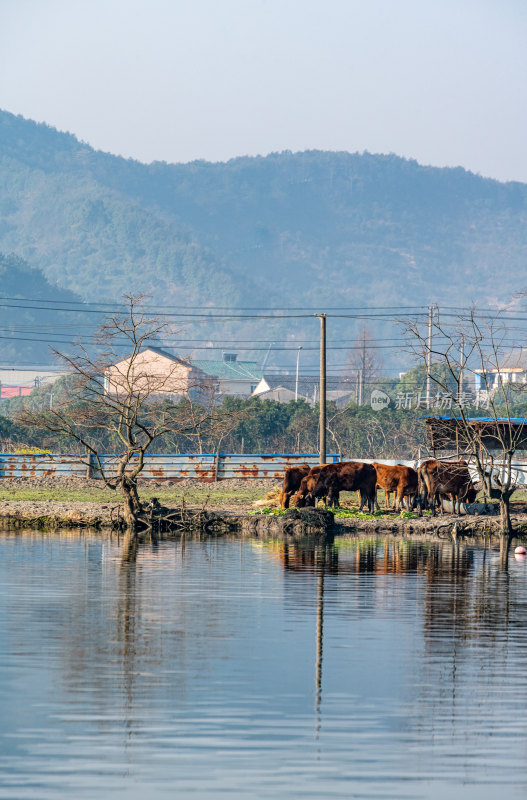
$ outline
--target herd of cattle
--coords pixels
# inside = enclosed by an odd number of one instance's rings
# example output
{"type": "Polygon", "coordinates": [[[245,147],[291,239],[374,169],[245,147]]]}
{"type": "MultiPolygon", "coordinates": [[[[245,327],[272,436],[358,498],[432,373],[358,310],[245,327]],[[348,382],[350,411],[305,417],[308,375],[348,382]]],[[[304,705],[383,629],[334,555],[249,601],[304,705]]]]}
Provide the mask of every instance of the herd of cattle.
{"type": "Polygon", "coordinates": [[[391,493],[395,493],[395,510],[402,510],[406,498],[408,510],[417,508],[420,516],[424,509],[430,509],[434,515],[438,506],[442,511],[442,500],[446,498],[451,501],[454,513],[460,514],[460,502],[474,502],[477,493],[472,481],[466,461],[448,462],[429,459],[423,462],[416,470],[404,465],[389,466],[381,463],[345,462],[310,467],[306,464],[286,469],[281,497],[282,508],[288,508],[291,501],[296,507],[315,506],[317,499],[324,498],[328,505],[338,506],[340,491],[357,491],[360,496],[360,511],[366,505],[369,512],[379,508],[377,501],[377,488],[385,491],[385,508],[389,507],[391,493]]]}

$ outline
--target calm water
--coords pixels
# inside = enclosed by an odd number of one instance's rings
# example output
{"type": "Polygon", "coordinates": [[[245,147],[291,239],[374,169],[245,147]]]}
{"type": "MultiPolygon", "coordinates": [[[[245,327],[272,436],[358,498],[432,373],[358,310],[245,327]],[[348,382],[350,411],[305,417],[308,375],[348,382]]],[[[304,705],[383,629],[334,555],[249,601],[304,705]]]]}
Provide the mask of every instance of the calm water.
{"type": "Polygon", "coordinates": [[[508,571],[500,570],[498,555],[483,549],[440,543],[345,541],[319,549],[226,540],[148,543],[133,551],[114,538],[26,534],[0,535],[0,798],[211,798],[471,798],[524,797],[527,791],[527,563],[510,558],[508,571]]]}

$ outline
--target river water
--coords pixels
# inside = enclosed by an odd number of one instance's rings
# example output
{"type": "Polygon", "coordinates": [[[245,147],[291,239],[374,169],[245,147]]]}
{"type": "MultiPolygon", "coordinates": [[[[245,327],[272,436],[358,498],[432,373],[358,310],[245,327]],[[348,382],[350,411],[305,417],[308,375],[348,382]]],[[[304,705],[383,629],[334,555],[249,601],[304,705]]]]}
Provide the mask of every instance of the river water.
{"type": "Polygon", "coordinates": [[[527,563],[510,558],[507,569],[500,569],[499,554],[483,547],[443,542],[349,539],[323,546],[218,539],[147,542],[136,548],[121,540],[88,534],[25,534],[0,534],[0,797],[16,800],[78,798],[350,798],[471,798],[524,797],[527,790],[527,563]]]}

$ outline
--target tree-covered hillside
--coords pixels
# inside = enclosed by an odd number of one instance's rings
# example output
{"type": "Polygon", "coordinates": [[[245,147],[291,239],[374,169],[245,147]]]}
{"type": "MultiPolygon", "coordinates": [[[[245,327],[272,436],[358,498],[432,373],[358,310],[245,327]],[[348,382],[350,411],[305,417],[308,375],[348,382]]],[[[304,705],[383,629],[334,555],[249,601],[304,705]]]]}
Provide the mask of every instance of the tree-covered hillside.
{"type": "Polygon", "coordinates": [[[508,299],[524,285],[527,262],[527,186],[517,183],[502,184],[459,169],[429,168],[395,156],[322,152],[280,153],[264,157],[235,159],[226,163],[144,164],[98,152],[73,136],[0,111],[0,250],[17,253],[53,281],[89,300],[119,299],[125,291],[149,293],[158,304],[239,306],[302,305],[323,309],[323,305],[410,305],[433,302],[452,305],[508,299]]]}
{"type": "Polygon", "coordinates": [[[0,253],[0,319],[0,365],[27,364],[49,365],[54,362],[49,345],[59,347],[59,341],[70,342],[75,339],[81,329],[79,317],[75,312],[61,314],[58,320],[56,310],[49,310],[58,307],[66,307],[83,302],[79,296],[48,281],[40,270],[31,268],[27,262],[15,255],[7,255],[0,253]],[[39,306],[39,300],[46,300],[46,307],[39,306]],[[47,301],[55,300],[55,307],[47,301]],[[37,302],[28,303],[27,297],[37,302]]]}

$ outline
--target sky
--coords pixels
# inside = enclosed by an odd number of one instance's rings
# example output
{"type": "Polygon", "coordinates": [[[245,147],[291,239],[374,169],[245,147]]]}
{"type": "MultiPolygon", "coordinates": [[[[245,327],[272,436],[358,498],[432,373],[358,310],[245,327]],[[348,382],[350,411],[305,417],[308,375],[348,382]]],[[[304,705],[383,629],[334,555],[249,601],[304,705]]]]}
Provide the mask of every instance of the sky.
{"type": "Polygon", "coordinates": [[[0,108],[72,133],[95,148],[144,161],[188,162],[197,159],[223,161],[237,156],[312,149],[356,152],[393,153],[436,166],[461,166],[488,177],[527,182],[527,102],[527,3],[523,0],[175,0],[0,0],[0,108]]]}

